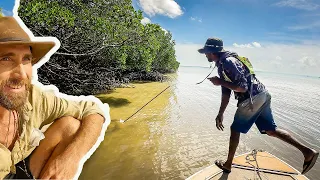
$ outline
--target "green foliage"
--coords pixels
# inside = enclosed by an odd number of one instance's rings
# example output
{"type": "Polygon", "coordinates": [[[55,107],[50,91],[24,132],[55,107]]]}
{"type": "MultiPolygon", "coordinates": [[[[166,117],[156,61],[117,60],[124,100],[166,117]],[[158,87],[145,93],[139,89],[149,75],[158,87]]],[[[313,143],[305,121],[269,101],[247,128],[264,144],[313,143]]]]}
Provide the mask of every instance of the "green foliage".
{"type": "Polygon", "coordinates": [[[62,92],[75,95],[82,94],[94,94],[115,87],[123,83],[128,82],[126,78],[128,74],[137,73],[146,73],[159,72],[163,73],[174,72],[178,69],[179,65],[175,57],[174,43],[170,32],[165,32],[158,24],[140,24],[143,18],[142,11],[135,11],[130,0],[74,0],[70,1],[62,0],[21,0],[18,12],[20,17],[36,36],[53,36],[58,38],[61,42],[61,47],[44,66],[38,70],[40,81],[45,84],[55,84],[62,92]]]}

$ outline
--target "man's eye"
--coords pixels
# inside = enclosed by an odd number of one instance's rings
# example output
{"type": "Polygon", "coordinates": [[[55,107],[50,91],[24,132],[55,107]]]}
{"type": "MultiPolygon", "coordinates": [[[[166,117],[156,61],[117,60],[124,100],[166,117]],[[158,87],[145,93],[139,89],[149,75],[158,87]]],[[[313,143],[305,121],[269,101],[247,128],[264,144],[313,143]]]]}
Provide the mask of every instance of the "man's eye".
{"type": "Polygon", "coordinates": [[[0,61],[10,61],[12,59],[9,57],[2,57],[1,56],[0,61]]]}
{"type": "Polygon", "coordinates": [[[22,60],[27,61],[31,61],[35,58],[30,57],[26,57],[22,60]]]}

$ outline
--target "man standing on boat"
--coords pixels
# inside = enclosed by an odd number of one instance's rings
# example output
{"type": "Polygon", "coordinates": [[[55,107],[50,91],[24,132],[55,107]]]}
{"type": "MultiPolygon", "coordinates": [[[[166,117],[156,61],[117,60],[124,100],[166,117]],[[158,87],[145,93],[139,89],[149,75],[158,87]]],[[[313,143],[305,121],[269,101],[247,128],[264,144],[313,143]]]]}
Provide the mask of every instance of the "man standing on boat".
{"type": "Polygon", "coordinates": [[[216,77],[208,78],[215,86],[221,86],[222,92],[221,104],[219,112],[216,118],[216,128],[223,131],[223,114],[229,102],[231,92],[233,91],[238,102],[237,106],[238,108],[234,117],[234,120],[231,126],[231,132],[228,157],[226,162],[218,160],[214,163],[225,172],[230,174],[233,159],[240,139],[240,133],[246,134],[252,126],[255,123],[261,133],[281,139],[281,140],[290,144],[299,149],[303,154],[305,159],[304,161],[302,174],[304,174],[310,170],[316,162],[319,152],[307,147],[299,142],[286,131],[277,127],[274,121],[271,109],[271,97],[266,88],[256,77],[251,64],[246,58],[238,56],[238,54],[223,50],[223,40],[216,38],[208,38],[203,48],[199,49],[198,53],[205,54],[209,62],[215,62],[218,69],[218,73],[220,77],[216,77]]]}

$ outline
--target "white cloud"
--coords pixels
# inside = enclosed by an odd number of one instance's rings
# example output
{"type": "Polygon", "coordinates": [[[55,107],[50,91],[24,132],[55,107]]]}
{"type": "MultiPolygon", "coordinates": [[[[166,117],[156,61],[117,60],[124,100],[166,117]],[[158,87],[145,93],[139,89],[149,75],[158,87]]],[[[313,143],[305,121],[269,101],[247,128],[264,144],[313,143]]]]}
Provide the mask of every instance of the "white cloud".
{"type": "Polygon", "coordinates": [[[145,17],[141,20],[141,23],[144,25],[152,22],[151,21],[149,18],[145,17]]]}
{"type": "Polygon", "coordinates": [[[282,59],[282,57],[278,56],[276,56],[276,60],[279,61],[283,60],[282,59]]]}
{"type": "Polygon", "coordinates": [[[261,46],[261,44],[257,42],[253,42],[253,44],[252,42],[253,46],[260,48],[261,46]]]}
{"type": "Polygon", "coordinates": [[[306,10],[310,11],[318,9],[320,6],[319,4],[316,4],[312,2],[309,0],[283,0],[275,4],[276,6],[283,7],[290,7],[298,9],[306,10]]]}
{"type": "Polygon", "coordinates": [[[282,59],[282,57],[278,56],[277,56],[274,58],[276,59],[271,61],[271,65],[275,67],[276,68],[282,68],[283,65],[281,61],[282,59]]]}
{"type": "Polygon", "coordinates": [[[314,66],[318,66],[318,63],[320,63],[313,58],[314,57],[304,56],[306,57],[303,57],[297,61],[300,62],[302,65],[307,66],[313,67],[314,66]]]}
{"type": "Polygon", "coordinates": [[[173,0],[139,0],[139,4],[142,8],[145,13],[150,16],[154,16],[157,14],[168,16],[168,17],[173,18],[177,17],[183,14],[183,11],[182,11],[180,6],[173,0]]]}
{"type": "Polygon", "coordinates": [[[233,43],[233,46],[239,48],[256,48],[254,47],[258,48],[261,48],[262,47],[260,43],[256,42],[252,42],[251,44],[241,44],[233,43]]]}
{"type": "MultiPolygon", "coordinates": [[[[141,22],[144,26],[145,25],[152,22],[151,21],[149,18],[145,17],[141,20],[141,22]]],[[[169,32],[165,29],[161,27],[162,30],[166,33],[167,33],[169,32]]]]}
{"type": "Polygon", "coordinates": [[[166,32],[164,33],[168,33],[169,32],[165,29],[161,27],[162,30],[166,32]]]}
{"type": "MultiPolygon", "coordinates": [[[[280,71],[284,73],[302,74],[320,76],[319,68],[320,68],[319,56],[320,48],[319,42],[316,44],[307,44],[309,45],[301,44],[302,45],[294,44],[278,44],[262,42],[263,46],[260,48],[242,48],[249,45],[240,46],[242,45],[234,46],[226,46],[225,49],[231,51],[236,52],[240,55],[248,57],[256,70],[269,71],[273,72],[276,71],[280,71]]],[[[199,54],[197,50],[203,47],[203,44],[190,44],[192,43],[181,44],[177,43],[176,47],[175,45],[177,59],[181,64],[183,66],[201,66],[208,67],[208,62],[204,54],[199,54]]]]}
{"type": "MultiPolygon", "coordinates": [[[[145,17],[141,20],[141,22],[144,26],[145,25],[152,22],[151,21],[149,18],[145,17]]],[[[167,33],[169,32],[165,29],[161,27],[162,30],[166,33],[167,33]]]]}
{"type": "Polygon", "coordinates": [[[233,46],[239,48],[252,48],[254,47],[250,44],[240,44],[234,43],[233,46]]]}
{"type": "Polygon", "coordinates": [[[198,21],[198,22],[202,23],[202,19],[197,17],[190,17],[190,20],[194,21],[198,21]]]}

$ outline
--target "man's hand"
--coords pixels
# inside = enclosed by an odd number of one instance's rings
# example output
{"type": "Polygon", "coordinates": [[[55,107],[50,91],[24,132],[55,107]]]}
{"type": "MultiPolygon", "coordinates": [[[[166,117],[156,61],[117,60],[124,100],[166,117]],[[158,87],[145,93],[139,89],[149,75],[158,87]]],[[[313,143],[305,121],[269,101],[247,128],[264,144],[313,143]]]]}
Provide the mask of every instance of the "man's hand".
{"type": "Polygon", "coordinates": [[[50,160],[50,162],[48,162],[41,172],[39,179],[73,179],[77,171],[79,164],[80,161],[75,161],[75,159],[69,157],[64,158],[63,155],[59,155],[61,156],[58,156],[54,159],[50,160]]]}
{"type": "Polygon", "coordinates": [[[216,118],[216,125],[217,129],[223,131],[224,130],[223,121],[223,114],[218,114],[216,118]]]}
{"type": "Polygon", "coordinates": [[[222,80],[218,77],[216,76],[214,77],[208,78],[208,80],[210,80],[214,85],[219,86],[222,84],[222,80]]]}

